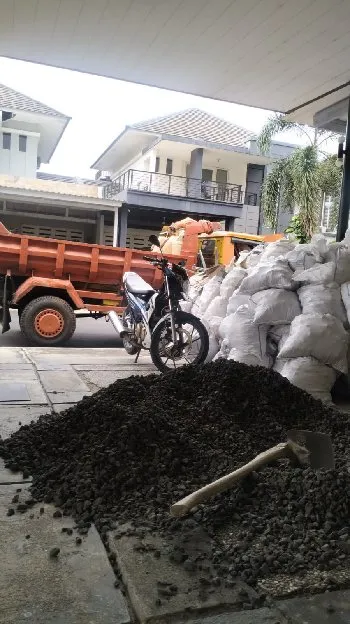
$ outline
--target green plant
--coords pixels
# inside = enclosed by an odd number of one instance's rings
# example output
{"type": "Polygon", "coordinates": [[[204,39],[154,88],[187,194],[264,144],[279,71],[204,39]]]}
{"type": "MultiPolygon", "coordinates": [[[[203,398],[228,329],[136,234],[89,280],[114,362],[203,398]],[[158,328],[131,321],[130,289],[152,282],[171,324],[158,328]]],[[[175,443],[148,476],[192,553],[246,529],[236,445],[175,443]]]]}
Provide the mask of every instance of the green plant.
{"type": "Polygon", "coordinates": [[[286,234],[292,234],[296,240],[300,243],[306,243],[310,241],[310,237],[308,236],[300,219],[299,215],[294,215],[285,231],[286,234]]]}
{"type": "MultiPolygon", "coordinates": [[[[265,154],[269,152],[274,134],[287,130],[293,129],[307,140],[308,144],[304,147],[298,147],[287,157],[275,161],[270,172],[265,178],[262,191],[262,207],[266,224],[275,231],[278,225],[278,218],[280,211],[293,213],[298,208],[298,222],[305,236],[309,238],[315,233],[319,224],[324,195],[328,194],[332,196],[334,205],[337,206],[339,202],[342,172],[337,163],[336,157],[325,154],[321,148],[321,144],[335,136],[327,131],[311,128],[290,122],[282,114],[277,114],[270,118],[263,128],[258,139],[258,146],[261,153],[265,154]]],[[[332,214],[337,214],[335,209],[332,214]]]]}

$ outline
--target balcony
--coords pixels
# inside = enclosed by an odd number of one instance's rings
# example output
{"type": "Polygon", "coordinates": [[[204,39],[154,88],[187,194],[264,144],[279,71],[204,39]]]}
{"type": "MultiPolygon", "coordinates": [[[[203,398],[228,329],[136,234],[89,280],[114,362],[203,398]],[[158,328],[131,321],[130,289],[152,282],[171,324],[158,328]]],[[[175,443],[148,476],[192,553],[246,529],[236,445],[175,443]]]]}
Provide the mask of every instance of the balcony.
{"type": "Polygon", "coordinates": [[[130,169],[112,182],[103,187],[103,197],[106,199],[119,199],[119,194],[125,191],[134,191],[142,193],[153,193],[182,198],[204,201],[239,205],[243,204],[243,195],[241,185],[225,183],[209,182],[203,182],[198,179],[130,169]]]}

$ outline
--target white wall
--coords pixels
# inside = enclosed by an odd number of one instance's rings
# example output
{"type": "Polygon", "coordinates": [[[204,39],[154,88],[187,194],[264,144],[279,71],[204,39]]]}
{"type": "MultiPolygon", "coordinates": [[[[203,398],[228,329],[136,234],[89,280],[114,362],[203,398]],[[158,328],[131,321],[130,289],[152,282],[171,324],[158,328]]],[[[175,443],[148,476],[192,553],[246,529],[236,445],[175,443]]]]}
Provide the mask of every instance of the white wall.
{"type": "Polygon", "coordinates": [[[0,175],[2,174],[30,178],[36,178],[38,147],[40,136],[38,133],[29,133],[25,130],[21,130],[5,127],[0,127],[0,175]],[[3,149],[3,133],[7,133],[11,135],[11,149],[3,149]],[[27,136],[26,151],[24,152],[19,151],[19,135],[27,136]]]}
{"type": "MultiPolygon", "coordinates": [[[[123,173],[131,169],[135,171],[131,185],[134,190],[147,190],[155,192],[169,192],[169,178],[166,174],[167,159],[173,160],[172,173],[173,177],[170,181],[170,193],[174,195],[187,196],[187,168],[190,162],[191,152],[196,146],[180,142],[162,141],[144,155],[138,154],[133,161],[127,162],[123,169],[113,174],[113,179],[117,178],[123,173]],[[156,157],[160,159],[158,175],[148,175],[155,172],[156,157]]],[[[227,183],[240,185],[244,192],[246,181],[247,165],[250,159],[246,155],[235,153],[230,153],[223,150],[212,150],[204,149],[203,156],[203,168],[213,170],[213,181],[215,181],[217,169],[228,170],[227,183]]]]}

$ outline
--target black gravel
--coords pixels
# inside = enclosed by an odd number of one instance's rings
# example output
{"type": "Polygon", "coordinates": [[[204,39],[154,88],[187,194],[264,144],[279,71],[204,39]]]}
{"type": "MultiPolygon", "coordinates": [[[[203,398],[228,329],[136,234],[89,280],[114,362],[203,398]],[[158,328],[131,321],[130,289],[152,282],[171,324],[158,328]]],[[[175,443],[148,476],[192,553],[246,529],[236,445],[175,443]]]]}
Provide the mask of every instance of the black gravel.
{"type": "MultiPolygon", "coordinates": [[[[214,579],[240,577],[251,585],[277,574],[306,575],[310,570],[331,571],[346,568],[350,546],[350,476],[348,472],[350,424],[348,416],[317,401],[274,372],[223,360],[199,368],[186,368],[164,376],[132,377],[115,383],[60,415],[41,417],[38,422],[23,427],[8,439],[0,442],[0,454],[9,469],[26,471],[34,477],[31,492],[34,500],[55,504],[64,514],[74,516],[78,534],[85,535],[93,521],[105,540],[108,531],[127,521],[132,521],[136,531],[157,531],[164,535],[184,532],[191,522],[205,528],[214,539],[216,545],[211,558],[217,573],[214,579]],[[232,490],[195,510],[190,520],[174,520],[169,515],[170,504],[195,489],[241,465],[263,450],[285,439],[287,430],[295,427],[330,433],[333,441],[336,460],[336,470],[314,472],[306,468],[295,468],[286,462],[261,470],[232,490]]],[[[178,564],[192,572],[198,565],[183,552],[177,554],[178,564]]]]}

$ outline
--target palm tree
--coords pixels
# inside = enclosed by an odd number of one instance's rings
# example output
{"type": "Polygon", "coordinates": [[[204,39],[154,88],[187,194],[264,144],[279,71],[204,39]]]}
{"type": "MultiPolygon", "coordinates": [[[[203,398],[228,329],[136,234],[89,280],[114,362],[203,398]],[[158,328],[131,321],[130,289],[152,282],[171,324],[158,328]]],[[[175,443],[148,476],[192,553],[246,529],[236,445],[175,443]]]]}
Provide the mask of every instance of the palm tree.
{"type": "Polygon", "coordinates": [[[313,128],[288,121],[283,114],[275,114],[267,121],[258,138],[258,148],[262,154],[267,154],[270,149],[273,136],[280,132],[294,130],[308,141],[306,146],[297,148],[290,156],[276,161],[273,165],[271,172],[266,176],[262,191],[262,206],[266,224],[275,231],[278,224],[278,216],[280,211],[293,213],[298,212],[297,229],[303,233],[302,237],[308,240],[316,231],[320,222],[320,217],[324,194],[332,195],[334,206],[332,213],[333,226],[337,211],[340,194],[342,171],[337,162],[336,156],[326,154],[322,149],[323,143],[336,136],[328,131],[313,128]]]}

